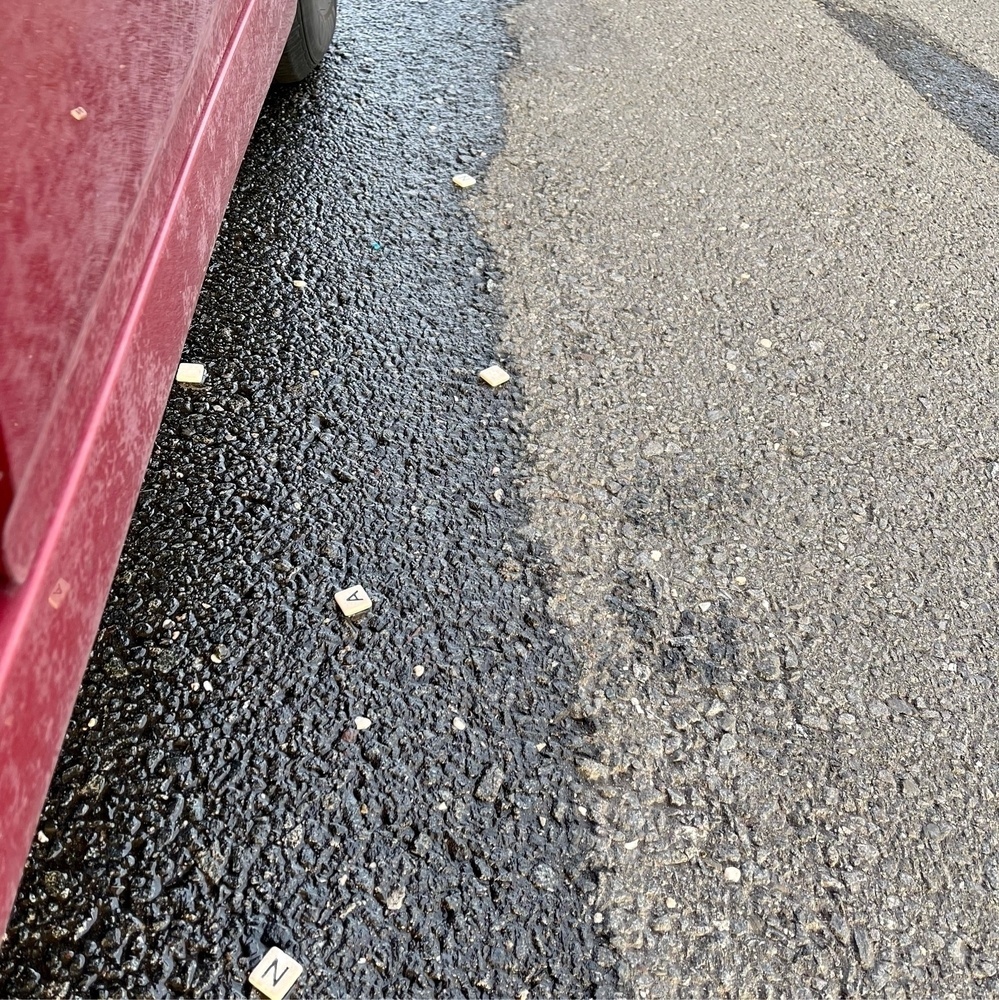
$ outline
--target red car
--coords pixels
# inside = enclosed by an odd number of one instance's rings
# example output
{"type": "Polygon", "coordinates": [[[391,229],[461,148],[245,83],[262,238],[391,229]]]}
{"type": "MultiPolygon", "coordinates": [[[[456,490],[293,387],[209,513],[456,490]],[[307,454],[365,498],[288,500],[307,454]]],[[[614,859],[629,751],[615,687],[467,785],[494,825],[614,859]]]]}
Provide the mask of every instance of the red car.
{"type": "Polygon", "coordinates": [[[4,151],[0,163],[0,934],[6,924],[174,376],[201,284],[235,177],[269,85],[300,80],[317,66],[330,42],[336,18],[335,0],[77,0],[71,3],[6,0],[0,28],[0,125],[4,151]]]}

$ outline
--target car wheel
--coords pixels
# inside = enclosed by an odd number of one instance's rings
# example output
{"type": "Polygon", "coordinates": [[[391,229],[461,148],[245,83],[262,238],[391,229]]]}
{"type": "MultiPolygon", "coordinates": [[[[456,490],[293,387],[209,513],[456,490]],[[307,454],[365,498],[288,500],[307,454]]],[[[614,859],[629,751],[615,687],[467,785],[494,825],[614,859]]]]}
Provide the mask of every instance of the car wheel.
{"type": "Polygon", "coordinates": [[[337,8],[337,0],[298,0],[296,15],[286,44],[275,74],[275,80],[280,83],[296,83],[302,81],[319,65],[329,46],[335,29],[337,8]]]}

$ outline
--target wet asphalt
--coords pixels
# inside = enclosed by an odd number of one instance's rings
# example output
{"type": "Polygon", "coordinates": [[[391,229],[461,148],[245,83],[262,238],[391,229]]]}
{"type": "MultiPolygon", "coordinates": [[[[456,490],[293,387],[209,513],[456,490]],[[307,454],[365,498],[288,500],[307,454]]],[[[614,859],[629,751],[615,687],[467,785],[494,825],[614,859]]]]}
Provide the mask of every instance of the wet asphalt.
{"type": "Polygon", "coordinates": [[[579,672],[562,630],[545,612],[551,575],[546,550],[528,531],[519,488],[524,453],[517,380],[496,391],[476,379],[477,371],[498,361],[499,275],[452,174],[482,175],[502,136],[496,79],[511,46],[492,0],[416,2],[343,2],[334,49],[312,80],[269,96],[233,194],[184,355],[207,366],[205,387],[175,386],[48,801],[0,959],[0,995],[250,996],[246,975],[271,944],[281,946],[306,967],[297,996],[603,996],[616,986],[587,906],[595,891],[589,822],[579,804],[574,761],[588,728],[567,716],[579,672]],[[375,608],[356,624],[339,616],[332,595],[353,583],[367,588],[375,608]]]}

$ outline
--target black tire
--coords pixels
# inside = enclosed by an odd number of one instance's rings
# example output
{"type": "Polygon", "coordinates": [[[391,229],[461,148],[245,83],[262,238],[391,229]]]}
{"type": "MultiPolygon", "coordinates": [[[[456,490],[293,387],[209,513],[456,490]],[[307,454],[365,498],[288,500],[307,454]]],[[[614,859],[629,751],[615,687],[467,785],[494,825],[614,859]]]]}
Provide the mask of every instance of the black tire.
{"type": "Polygon", "coordinates": [[[335,29],[337,9],[337,0],[298,0],[296,15],[286,44],[275,74],[275,82],[287,84],[301,82],[319,65],[329,46],[335,29]]]}

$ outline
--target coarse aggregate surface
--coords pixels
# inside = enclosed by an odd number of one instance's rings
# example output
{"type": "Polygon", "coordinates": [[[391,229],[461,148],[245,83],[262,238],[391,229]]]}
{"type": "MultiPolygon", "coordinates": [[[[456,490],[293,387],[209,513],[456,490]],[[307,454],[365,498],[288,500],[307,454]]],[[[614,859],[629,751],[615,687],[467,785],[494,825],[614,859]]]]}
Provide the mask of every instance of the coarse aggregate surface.
{"type": "Polygon", "coordinates": [[[509,318],[502,344],[524,383],[533,529],[550,547],[560,576],[548,608],[567,628],[585,677],[573,714],[592,728],[589,757],[578,762],[598,825],[599,898],[594,918],[609,930],[625,987],[645,997],[841,996],[968,997],[999,993],[999,857],[996,642],[999,451],[996,316],[999,95],[995,18],[978,3],[676,0],[527,0],[508,15],[522,55],[506,77],[507,141],[473,200],[485,234],[498,251],[509,318]]]}

